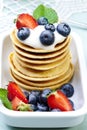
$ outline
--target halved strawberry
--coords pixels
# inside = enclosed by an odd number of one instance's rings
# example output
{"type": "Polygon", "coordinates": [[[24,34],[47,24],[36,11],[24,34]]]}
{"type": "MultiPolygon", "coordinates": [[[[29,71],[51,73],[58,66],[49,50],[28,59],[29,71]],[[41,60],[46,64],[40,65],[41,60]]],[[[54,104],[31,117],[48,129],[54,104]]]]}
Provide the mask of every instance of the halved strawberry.
{"type": "Polygon", "coordinates": [[[19,86],[14,82],[9,82],[7,89],[8,91],[8,98],[11,102],[13,100],[15,96],[22,100],[23,102],[28,103],[28,101],[26,97],[19,86]]]}
{"type": "Polygon", "coordinates": [[[54,92],[49,95],[47,99],[48,105],[49,107],[53,109],[56,108],[60,109],[62,111],[72,111],[73,109],[73,108],[70,102],[63,92],[59,90],[58,90],[54,92]]]}
{"type": "Polygon", "coordinates": [[[12,103],[12,110],[17,110],[17,108],[22,101],[18,98],[16,97],[14,97],[14,98],[11,103],[12,103]]]}
{"type": "Polygon", "coordinates": [[[23,13],[19,15],[16,21],[16,25],[17,29],[21,28],[22,27],[27,27],[33,29],[38,25],[37,21],[29,14],[25,13],[23,13]]]}
{"type": "Polygon", "coordinates": [[[29,104],[25,103],[17,97],[15,96],[11,103],[12,105],[12,110],[23,111],[32,111],[29,104]]]}

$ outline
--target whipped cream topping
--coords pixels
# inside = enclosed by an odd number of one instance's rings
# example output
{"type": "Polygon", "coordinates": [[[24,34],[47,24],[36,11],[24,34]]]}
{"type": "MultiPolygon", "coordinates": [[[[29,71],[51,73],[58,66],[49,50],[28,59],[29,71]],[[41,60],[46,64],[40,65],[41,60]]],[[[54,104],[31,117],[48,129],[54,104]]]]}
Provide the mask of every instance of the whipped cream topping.
{"type": "MultiPolygon", "coordinates": [[[[18,30],[15,31],[15,35],[18,40],[22,43],[30,46],[34,48],[44,49],[49,50],[54,49],[55,45],[62,42],[67,38],[58,33],[56,29],[54,29],[56,30],[53,32],[55,37],[54,42],[53,44],[48,46],[44,46],[40,41],[40,35],[45,29],[46,28],[42,25],[38,25],[36,28],[32,29],[30,29],[30,34],[28,38],[24,40],[23,41],[18,38],[17,34],[18,30]]],[[[58,24],[57,22],[55,25],[54,23],[55,28],[56,28],[56,27],[58,24]]]]}

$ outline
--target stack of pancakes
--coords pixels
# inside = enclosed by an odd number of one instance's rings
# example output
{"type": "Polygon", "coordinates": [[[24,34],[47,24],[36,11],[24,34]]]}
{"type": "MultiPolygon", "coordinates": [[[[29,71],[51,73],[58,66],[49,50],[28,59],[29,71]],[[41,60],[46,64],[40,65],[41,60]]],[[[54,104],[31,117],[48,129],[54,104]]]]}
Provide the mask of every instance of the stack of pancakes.
{"type": "Polygon", "coordinates": [[[15,35],[15,30],[13,30],[12,34],[11,32],[11,37],[13,44],[14,51],[10,53],[9,57],[10,65],[10,72],[13,79],[19,86],[25,89],[30,90],[42,90],[47,88],[54,89],[58,88],[62,85],[68,82],[69,82],[73,75],[74,69],[73,65],[71,62],[71,55],[70,51],[69,46],[71,39],[71,38],[69,35],[62,43],[58,43],[53,50],[49,50],[39,49],[33,48],[18,41],[18,40],[15,35]]]}

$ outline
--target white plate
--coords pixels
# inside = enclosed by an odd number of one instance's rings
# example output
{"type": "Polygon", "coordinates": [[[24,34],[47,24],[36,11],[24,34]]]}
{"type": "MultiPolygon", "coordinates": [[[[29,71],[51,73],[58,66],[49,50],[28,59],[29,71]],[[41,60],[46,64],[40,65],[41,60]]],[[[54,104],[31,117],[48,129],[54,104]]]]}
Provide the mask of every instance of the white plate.
{"type": "MultiPolygon", "coordinates": [[[[56,127],[72,127],[81,123],[84,119],[85,115],[87,112],[87,98],[86,94],[87,90],[87,86],[86,69],[85,62],[82,50],[82,45],[81,41],[79,37],[76,33],[72,33],[72,41],[70,47],[72,54],[72,61],[75,67],[75,73],[73,78],[71,82],[73,84],[75,91],[74,95],[72,98],[73,102],[74,100],[75,107],[75,111],[67,112],[21,112],[10,110],[4,107],[2,103],[0,103],[0,111],[4,118],[5,123],[11,126],[20,127],[39,127],[51,127],[49,128],[56,127]]],[[[0,55],[0,70],[1,73],[0,78],[1,76],[0,82],[0,86],[4,88],[8,83],[11,79],[12,80],[9,73],[9,66],[8,57],[9,53],[13,50],[12,48],[12,44],[10,39],[9,34],[4,34],[4,37],[3,34],[0,43],[1,48],[0,55]]]]}

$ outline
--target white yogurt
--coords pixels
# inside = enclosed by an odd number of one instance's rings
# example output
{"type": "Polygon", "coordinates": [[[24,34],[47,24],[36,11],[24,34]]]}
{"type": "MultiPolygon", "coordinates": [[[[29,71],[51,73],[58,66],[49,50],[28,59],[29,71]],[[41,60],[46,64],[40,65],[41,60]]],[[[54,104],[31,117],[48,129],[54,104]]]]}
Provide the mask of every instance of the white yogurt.
{"type": "MultiPolygon", "coordinates": [[[[63,36],[56,31],[58,30],[56,30],[52,33],[54,33],[55,40],[54,38],[54,43],[53,44],[48,46],[44,46],[40,41],[40,36],[41,34],[45,29],[46,28],[42,25],[38,25],[36,28],[32,29],[30,29],[30,34],[28,38],[24,40],[20,40],[17,35],[18,30],[15,32],[16,38],[22,43],[30,46],[34,48],[37,48],[49,50],[54,49],[55,45],[62,42],[67,38],[63,36]]],[[[56,25],[55,23],[55,27],[56,29],[56,25]]]]}

